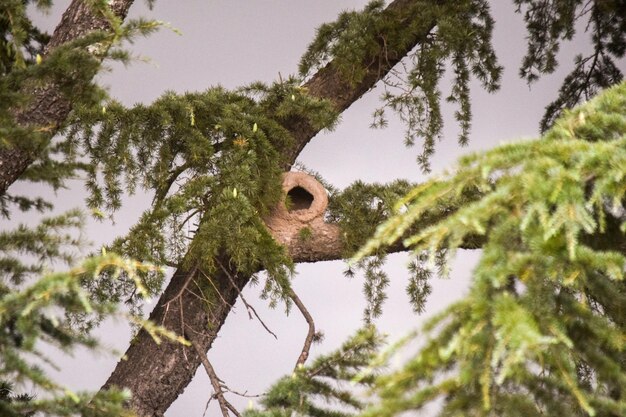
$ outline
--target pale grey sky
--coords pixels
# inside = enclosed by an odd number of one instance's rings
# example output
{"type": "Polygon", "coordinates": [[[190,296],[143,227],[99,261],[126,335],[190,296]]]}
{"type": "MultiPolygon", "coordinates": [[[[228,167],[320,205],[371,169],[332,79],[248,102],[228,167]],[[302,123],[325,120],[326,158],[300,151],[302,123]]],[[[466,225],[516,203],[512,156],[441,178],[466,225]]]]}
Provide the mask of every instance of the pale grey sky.
{"type": "MultiPolygon", "coordinates": [[[[150,64],[136,63],[128,68],[114,65],[111,72],[100,78],[109,87],[111,95],[127,104],[152,101],[166,90],[181,92],[199,90],[218,84],[232,88],[257,80],[269,82],[296,72],[298,60],[319,24],[333,20],[340,10],[364,6],[366,0],[208,0],[170,1],[160,0],[153,11],[148,11],[139,0],[130,13],[169,22],[182,32],[182,37],[167,29],[131,45],[132,50],[151,59],[150,64]]],[[[564,45],[561,54],[561,66],[554,75],[543,79],[530,89],[516,74],[525,49],[524,30],[521,16],[515,14],[512,1],[493,0],[492,5],[496,21],[494,43],[505,70],[501,90],[493,96],[475,88],[472,94],[474,120],[469,147],[459,148],[456,142],[457,128],[452,117],[453,108],[446,107],[444,139],[438,146],[433,162],[434,173],[451,166],[458,156],[474,150],[486,149],[503,142],[537,135],[537,127],[545,105],[554,98],[558,85],[571,66],[574,51],[587,43],[587,36],[578,37],[575,45],[564,45]]],[[[369,130],[370,116],[377,105],[379,90],[374,90],[346,111],[338,129],[318,135],[301,154],[300,162],[317,171],[329,182],[341,188],[358,179],[368,182],[385,182],[400,178],[418,181],[425,179],[414,160],[420,148],[406,149],[403,144],[403,128],[395,119],[386,130],[369,130]]],[[[281,310],[267,310],[265,302],[257,298],[258,289],[248,288],[244,293],[279,339],[275,339],[264,331],[258,322],[249,320],[244,308],[238,304],[208,355],[220,377],[235,390],[261,393],[280,376],[290,372],[297,358],[307,329],[304,320],[295,312],[286,318],[281,310]]],[[[327,335],[324,342],[314,348],[313,355],[335,348],[360,325],[364,306],[361,276],[350,280],[342,276],[344,265],[340,262],[299,265],[294,287],[315,318],[317,327],[327,335]]],[[[384,314],[377,324],[394,339],[419,326],[424,318],[412,313],[404,292],[406,255],[392,255],[387,266],[392,282],[384,314]]],[[[59,378],[73,389],[98,389],[107,378],[119,358],[81,354],[74,358],[59,358],[62,368],[59,378]]],[[[450,279],[433,281],[434,289],[427,305],[427,317],[464,294],[477,253],[460,252],[450,279]]],[[[116,236],[123,234],[150,202],[150,197],[139,195],[127,199],[125,208],[116,215],[116,224],[90,222],[86,234],[97,245],[108,242],[116,236]]],[[[204,370],[200,369],[192,383],[168,412],[167,417],[200,417],[212,391],[204,370]]],[[[58,210],[81,206],[84,194],[77,180],[69,190],[57,193],[58,210]]],[[[104,342],[124,351],[128,342],[128,331],[108,323],[101,331],[104,342]]],[[[45,20],[53,25],[69,1],[56,1],[54,10],[45,20]]],[[[234,403],[245,406],[249,400],[232,399],[234,403]]],[[[32,192],[32,186],[20,185],[22,192],[32,192]]],[[[217,415],[217,408],[212,408],[207,415],[217,415]]]]}

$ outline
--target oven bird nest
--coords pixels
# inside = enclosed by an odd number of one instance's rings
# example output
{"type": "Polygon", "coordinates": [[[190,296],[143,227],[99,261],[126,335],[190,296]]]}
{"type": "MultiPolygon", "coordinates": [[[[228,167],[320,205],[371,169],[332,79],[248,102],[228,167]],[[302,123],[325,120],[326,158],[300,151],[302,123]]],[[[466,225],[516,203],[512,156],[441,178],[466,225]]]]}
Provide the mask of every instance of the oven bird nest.
{"type": "Polygon", "coordinates": [[[332,236],[335,241],[339,230],[336,225],[324,223],[324,216],[328,203],[328,194],[322,185],[312,176],[302,172],[288,172],[283,174],[283,198],[265,219],[265,223],[275,239],[292,250],[297,246],[300,251],[304,246],[308,246],[306,240],[311,244],[332,236]]]}

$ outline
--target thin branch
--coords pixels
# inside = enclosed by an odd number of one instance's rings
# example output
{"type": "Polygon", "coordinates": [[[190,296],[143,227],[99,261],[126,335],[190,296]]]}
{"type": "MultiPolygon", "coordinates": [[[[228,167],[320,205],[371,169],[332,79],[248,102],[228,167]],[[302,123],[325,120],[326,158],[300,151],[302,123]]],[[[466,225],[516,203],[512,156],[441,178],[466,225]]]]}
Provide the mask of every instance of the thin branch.
{"type": "MultiPolygon", "coordinates": [[[[178,299],[179,304],[180,326],[180,334],[183,335],[185,334],[185,327],[184,312],[184,308],[182,300],[182,298],[178,299]]],[[[184,357],[186,362],[188,362],[187,351],[187,349],[183,348],[185,347],[181,345],[184,357]]]]}
{"type": "Polygon", "coordinates": [[[225,399],[224,394],[220,380],[210,362],[206,354],[198,345],[194,340],[190,340],[203,365],[209,378],[214,391],[213,397],[215,397],[219,404],[223,417],[230,417],[229,410],[237,417],[241,417],[241,414],[225,399]]]}
{"type": "Polygon", "coordinates": [[[309,356],[311,346],[313,342],[315,335],[315,326],[313,318],[300,299],[294,291],[290,287],[289,292],[289,296],[300,311],[306,321],[308,325],[308,332],[306,337],[304,343],[301,353],[296,363],[295,367],[296,371],[299,367],[303,366],[309,356]]]}
{"type": "Polygon", "coordinates": [[[205,417],[209,407],[210,403],[213,399],[215,397],[211,396],[210,396],[205,406],[205,408],[202,417],[205,417]]]}
{"type": "Polygon", "coordinates": [[[224,391],[225,391],[244,398],[259,398],[266,394],[248,394],[247,391],[241,393],[237,391],[235,391],[231,389],[227,386],[223,386],[224,391]]]}
{"type": "MultiPolygon", "coordinates": [[[[190,220],[195,216],[201,212],[201,209],[197,208],[197,209],[192,210],[188,216],[180,223],[181,227],[183,226],[190,220]]],[[[194,225],[195,227],[195,224],[194,225]]]]}
{"type": "MultiPolygon", "coordinates": [[[[170,305],[173,301],[180,300],[183,294],[187,288],[190,282],[198,269],[197,264],[195,264],[190,271],[185,274],[184,281],[182,285],[178,292],[169,300],[162,305],[165,310],[161,323],[162,324],[164,323],[168,313],[169,313],[169,309],[170,305]]],[[[176,278],[176,273],[172,278],[172,280],[176,278]]],[[[181,323],[181,331],[183,331],[183,327],[181,323]]]]}
{"type": "Polygon", "coordinates": [[[159,188],[156,193],[152,201],[151,205],[154,206],[158,203],[159,205],[164,200],[172,186],[176,180],[183,172],[189,168],[189,163],[185,163],[175,168],[170,172],[170,174],[164,182],[164,186],[159,188]]]}
{"type": "Polygon", "coordinates": [[[241,300],[244,304],[247,310],[250,319],[252,319],[252,313],[257,318],[267,332],[271,334],[276,339],[278,339],[277,335],[272,331],[268,327],[260,317],[252,305],[249,304],[236,284],[234,278],[218,259],[216,259],[217,264],[218,264],[229,279],[234,288],[236,289],[241,300]]]}
{"type": "Polygon", "coordinates": [[[226,405],[230,411],[238,417],[241,417],[241,414],[228,402],[226,402],[226,405]]]}
{"type": "Polygon", "coordinates": [[[187,287],[186,292],[190,294],[197,299],[204,301],[207,305],[211,304],[213,302],[203,295],[201,290],[196,279],[193,282],[196,287],[200,290],[200,294],[197,293],[192,290],[191,287],[187,287]]]}
{"type": "Polygon", "coordinates": [[[170,303],[180,298],[182,295],[195,274],[197,272],[198,268],[197,264],[195,264],[185,277],[185,281],[177,293],[169,300],[165,303],[162,305],[167,308],[168,308],[170,303]]]}
{"type": "Polygon", "coordinates": [[[316,369],[312,370],[308,373],[308,377],[311,378],[316,376],[320,374],[324,371],[331,368],[334,364],[340,363],[339,362],[346,358],[359,348],[359,346],[355,346],[343,352],[339,356],[335,361],[329,361],[323,364],[316,369]]]}
{"type": "Polygon", "coordinates": [[[226,301],[217,287],[216,287],[214,282],[213,281],[204,271],[200,270],[199,272],[206,278],[213,287],[217,294],[223,302],[225,304],[231,306],[229,307],[233,307],[227,300],[226,301]]]}

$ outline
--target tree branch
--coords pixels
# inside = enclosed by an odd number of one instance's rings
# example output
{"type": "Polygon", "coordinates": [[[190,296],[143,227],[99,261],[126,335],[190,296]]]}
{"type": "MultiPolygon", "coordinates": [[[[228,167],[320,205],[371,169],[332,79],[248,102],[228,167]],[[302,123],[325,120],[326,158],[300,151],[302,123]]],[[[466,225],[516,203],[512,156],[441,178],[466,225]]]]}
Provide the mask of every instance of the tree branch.
{"type": "Polygon", "coordinates": [[[269,328],[260,317],[254,308],[247,301],[240,290],[238,290],[237,286],[233,278],[219,260],[217,262],[220,267],[223,271],[228,277],[231,283],[235,289],[237,289],[239,297],[244,304],[248,312],[249,318],[251,319],[253,318],[251,313],[253,313],[267,332],[271,334],[276,339],[278,339],[277,335],[272,331],[269,328]]]}
{"type": "Polygon", "coordinates": [[[209,377],[212,386],[214,390],[214,396],[217,398],[223,417],[230,417],[229,410],[237,417],[241,417],[240,413],[226,400],[221,383],[205,352],[192,340],[191,342],[193,346],[200,358],[201,362],[204,367],[206,372],[209,377]]]}
{"type": "MultiPolygon", "coordinates": [[[[114,386],[128,389],[134,394],[128,405],[140,416],[161,416],[190,382],[201,361],[200,355],[194,350],[188,352],[185,360],[185,348],[173,343],[166,342],[156,345],[145,331],[141,330],[126,352],[124,361],[120,361],[103,388],[114,386]]],[[[345,80],[332,62],[323,68],[303,85],[311,96],[329,100],[338,112],[342,112],[369,90],[381,79],[416,45],[422,42],[437,22],[429,21],[417,28],[413,25],[402,25],[402,21],[415,18],[407,11],[420,13],[413,8],[414,0],[394,0],[385,11],[387,18],[395,19],[406,32],[405,37],[409,40],[401,50],[389,50],[384,54],[367,57],[366,62],[372,61],[360,82],[355,83],[345,80]]],[[[194,331],[198,350],[204,352],[210,348],[241,289],[248,283],[250,276],[231,269],[227,257],[219,259],[227,273],[219,268],[213,279],[215,289],[229,303],[212,303],[208,305],[185,291],[181,295],[181,305],[185,306],[185,328],[194,331]]],[[[340,259],[343,253],[342,241],[338,233],[313,238],[307,242],[298,242],[287,248],[296,262],[312,262],[321,260],[340,259]],[[316,242],[322,246],[312,246],[316,242]]],[[[285,123],[294,138],[293,147],[282,150],[286,169],[295,162],[297,155],[319,131],[303,119],[292,119],[285,123]]],[[[178,269],[162,296],[161,300],[168,300],[178,292],[186,274],[184,270],[178,269]]],[[[149,319],[159,323],[164,316],[163,302],[159,301],[149,319]]],[[[166,328],[175,329],[177,323],[171,319],[176,314],[169,314],[162,323],[166,328]]],[[[177,308],[175,302],[170,309],[177,308]]]]}
{"type": "Polygon", "coordinates": [[[290,297],[301,313],[304,317],[308,325],[308,330],[302,350],[300,355],[297,361],[294,369],[296,370],[300,367],[304,365],[309,356],[311,346],[313,342],[315,335],[315,326],[313,318],[293,289],[290,289],[290,297]]]}
{"type": "MultiPolygon", "coordinates": [[[[72,105],[70,100],[62,94],[59,86],[50,83],[41,87],[32,88],[27,94],[32,97],[30,104],[26,109],[16,112],[15,119],[20,126],[27,127],[39,127],[41,132],[45,133],[47,141],[51,140],[58,129],[65,120],[71,110],[72,105]]],[[[63,15],[44,51],[44,57],[57,47],[63,44],[80,38],[93,31],[110,31],[111,27],[107,19],[103,16],[95,15],[89,3],[82,0],[73,0],[63,15]]],[[[24,144],[24,146],[0,147],[0,196],[5,194],[9,186],[14,183],[37,158],[41,149],[32,149],[32,144],[24,144]]],[[[122,20],[126,17],[128,11],[134,0],[110,0],[108,3],[115,16],[122,20]]]]}
{"type": "MultiPolygon", "coordinates": [[[[417,45],[424,41],[431,31],[436,25],[436,21],[424,21],[420,27],[413,26],[404,34],[408,39],[403,50],[394,50],[385,47],[385,53],[365,58],[365,62],[371,62],[366,68],[362,80],[356,83],[344,78],[332,61],[310,78],[303,86],[311,96],[330,101],[337,112],[341,113],[345,110],[372,88],[381,80],[417,45]]],[[[287,172],[300,153],[308,143],[319,131],[303,119],[295,119],[287,123],[287,128],[293,133],[295,140],[293,146],[283,152],[288,161],[285,167],[287,172]]],[[[406,12],[411,10],[411,6],[416,0],[395,0],[386,7],[385,11],[386,17],[398,21],[397,27],[402,27],[404,22],[412,21],[415,16],[406,12]]],[[[434,0],[433,3],[441,3],[443,0],[434,0]]],[[[378,36],[386,37],[384,32],[378,36]]]]}

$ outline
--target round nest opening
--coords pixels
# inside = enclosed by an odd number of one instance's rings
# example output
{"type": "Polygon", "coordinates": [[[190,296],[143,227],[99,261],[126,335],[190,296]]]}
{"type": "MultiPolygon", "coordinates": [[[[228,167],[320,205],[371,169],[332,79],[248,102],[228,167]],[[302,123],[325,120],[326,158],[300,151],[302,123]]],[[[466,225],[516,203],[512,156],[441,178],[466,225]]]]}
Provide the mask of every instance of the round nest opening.
{"type": "Polygon", "coordinates": [[[306,210],[310,209],[314,201],[314,196],[308,191],[304,188],[300,186],[297,186],[288,191],[287,196],[287,207],[289,212],[292,212],[302,210],[306,210]]]}
{"type": "Polygon", "coordinates": [[[284,192],[282,201],[276,206],[271,215],[272,221],[275,227],[279,223],[285,223],[294,222],[300,227],[302,222],[309,222],[317,218],[322,218],[328,203],[328,196],[326,191],[322,185],[313,177],[302,172],[288,172],[283,174],[283,182],[282,187],[284,192]]]}

